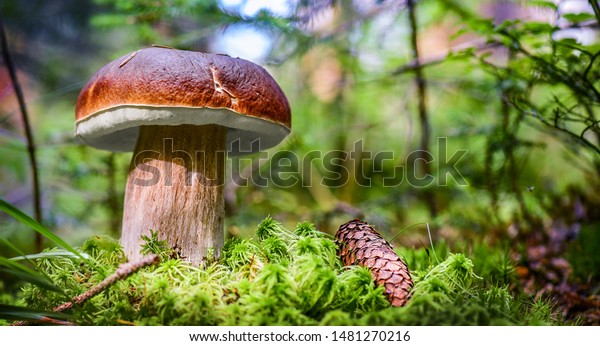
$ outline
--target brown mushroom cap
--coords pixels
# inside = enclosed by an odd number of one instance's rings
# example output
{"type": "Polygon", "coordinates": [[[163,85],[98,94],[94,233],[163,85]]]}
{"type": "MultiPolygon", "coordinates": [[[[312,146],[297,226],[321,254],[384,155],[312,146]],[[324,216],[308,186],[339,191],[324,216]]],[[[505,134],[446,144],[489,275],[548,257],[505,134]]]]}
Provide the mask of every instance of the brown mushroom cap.
{"type": "Polygon", "coordinates": [[[215,124],[229,128],[227,136],[228,149],[231,154],[247,153],[275,146],[289,134],[291,125],[291,113],[288,101],[280,88],[271,76],[261,67],[249,61],[224,55],[218,55],[164,48],[153,47],[140,50],[116,59],[99,70],[86,84],[78,97],[76,109],[76,135],[86,143],[97,148],[115,151],[130,151],[134,149],[141,125],[200,125],[215,124]]]}

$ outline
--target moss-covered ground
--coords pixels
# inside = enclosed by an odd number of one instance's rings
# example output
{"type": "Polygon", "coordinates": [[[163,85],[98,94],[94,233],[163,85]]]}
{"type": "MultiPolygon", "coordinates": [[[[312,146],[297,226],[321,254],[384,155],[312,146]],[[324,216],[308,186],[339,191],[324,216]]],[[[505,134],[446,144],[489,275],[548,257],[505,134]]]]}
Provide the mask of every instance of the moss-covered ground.
{"type": "MultiPolygon", "coordinates": [[[[161,261],[119,281],[83,304],[66,312],[68,321],[82,325],[367,325],[551,325],[565,323],[556,318],[550,303],[520,293],[513,266],[500,250],[484,245],[474,245],[470,255],[451,251],[444,244],[416,249],[397,249],[398,254],[408,262],[415,284],[410,302],[403,308],[391,308],[384,296],[381,288],[375,287],[368,269],[358,267],[343,268],[336,254],[336,247],[331,237],[316,230],[312,224],[302,222],[291,232],[269,217],[259,225],[254,238],[233,238],[226,242],[219,260],[208,259],[205,268],[194,267],[176,257],[156,236],[145,238],[144,252],[159,253],[161,261]]],[[[76,257],[48,256],[37,259],[37,270],[44,272],[59,289],[53,292],[32,284],[25,285],[19,299],[19,305],[47,311],[88,290],[114,272],[126,259],[117,241],[102,237],[92,237],[78,249],[91,257],[86,261],[76,257]]]]}

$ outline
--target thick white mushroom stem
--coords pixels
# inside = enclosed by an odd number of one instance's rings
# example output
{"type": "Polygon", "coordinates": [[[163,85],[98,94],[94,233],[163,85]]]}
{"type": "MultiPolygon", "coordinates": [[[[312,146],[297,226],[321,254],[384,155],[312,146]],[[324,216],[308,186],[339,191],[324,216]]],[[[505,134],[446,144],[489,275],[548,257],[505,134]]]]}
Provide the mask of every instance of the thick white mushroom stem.
{"type": "Polygon", "coordinates": [[[131,163],[126,187],[121,242],[130,261],[139,260],[142,242],[141,235],[149,235],[151,230],[158,232],[158,240],[167,240],[169,245],[185,260],[195,265],[202,264],[209,248],[213,248],[217,257],[224,242],[223,222],[224,218],[224,198],[223,191],[224,183],[225,151],[227,128],[215,125],[196,126],[190,125],[179,126],[142,126],[131,163]]]}

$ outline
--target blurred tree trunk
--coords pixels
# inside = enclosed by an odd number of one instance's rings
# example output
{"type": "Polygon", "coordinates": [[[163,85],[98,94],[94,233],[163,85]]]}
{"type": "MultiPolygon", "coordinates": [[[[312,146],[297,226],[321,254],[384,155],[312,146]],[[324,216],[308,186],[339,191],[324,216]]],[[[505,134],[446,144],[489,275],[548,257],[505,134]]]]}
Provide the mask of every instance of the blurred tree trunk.
{"type": "MultiPolygon", "coordinates": [[[[416,8],[414,0],[407,0],[407,4],[410,29],[410,39],[412,53],[415,64],[414,75],[415,73],[415,83],[417,88],[418,106],[418,117],[421,129],[421,135],[419,149],[420,155],[419,159],[420,173],[423,176],[431,176],[432,171],[427,162],[428,153],[431,153],[430,149],[431,135],[431,128],[427,105],[427,84],[420,61],[418,41],[418,24],[416,18],[416,8]]],[[[423,191],[423,196],[432,217],[437,216],[438,212],[434,193],[431,187],[426,187],[423,191]]]]}

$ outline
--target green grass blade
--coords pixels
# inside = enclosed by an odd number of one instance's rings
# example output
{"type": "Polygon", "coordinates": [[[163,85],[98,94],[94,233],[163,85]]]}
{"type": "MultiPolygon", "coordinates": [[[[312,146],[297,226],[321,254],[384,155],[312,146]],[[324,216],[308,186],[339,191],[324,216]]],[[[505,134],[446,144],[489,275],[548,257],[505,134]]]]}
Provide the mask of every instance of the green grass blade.
{"type": "Polygon", "coordinates": [[[69,316],[63,313],[56,312],[35,310],[23,307],[3,304],[0,304],[0,319],[10,320],[14,320],[43,321],[47,317],[63,319],[67,319],[69,316]]]}
{"type": "MultiPolygon", "coordinates": [[[[58,250],[60,251],[44,252],[38,253],[36,254],[22,255],[10,258],[7,260],[13,261],[30,260],[39,259],[43,259],[57,257],[76,257],[78,256],[68,251],[58,250]]],[[[85,253],[81,253],[82,256],[89,259],[91,257],[85,253]]]]}
{"type": "Polygon", "coordinates": [[[37,272],[29,267],[23,265],[7,259],[3,257],[0,257],[0,271],[5,272],[14,276],[24,281],[32,283],[45,289],[50,290],[57,292],[62,293],[62,290],[53,284],[51,280],[42,274],[37,272]]]}
{"type": "Polygon", "coordinates": [[[59,246],[71,252],[81,258],[85,260],[85,258],[76,250],[60,238],[54,234],[44,226],[14,206],[4,200],[0,198],[0,210],[11,216],[18,221],[23,224],[30,227],[34,230],[54,243],[59,246]]]}
{"type": "Polygon", "coordinates": [[[47,290],[54,291],[59,293],[63,293],[62,290],[48,281],[42,276],[37,276],[11,269],[5,268],[0,268],[0,272],[3,272],[15,277],[18,279],[28,282],[47,290]]]}

